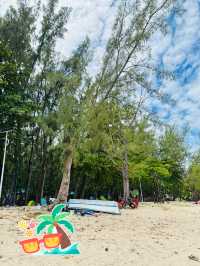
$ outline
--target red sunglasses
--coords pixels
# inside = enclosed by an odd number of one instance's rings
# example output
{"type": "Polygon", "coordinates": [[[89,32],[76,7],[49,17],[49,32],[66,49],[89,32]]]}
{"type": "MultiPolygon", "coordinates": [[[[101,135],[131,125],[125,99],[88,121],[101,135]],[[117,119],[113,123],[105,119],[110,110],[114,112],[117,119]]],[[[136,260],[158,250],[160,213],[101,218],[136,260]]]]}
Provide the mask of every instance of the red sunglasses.
{"type": "Polygon", "coordinates": [[[62,235],[60,234],[47,234],[45,235],[44,235],[43,239],[39,240],[40,239],[34,238],[30,239],[21,241],[19,242],[22,246],[23,249],[25,253],[34,253],[39,251],[40,249],[40,244],[43,243],[44,243],[44,245],[47,249],[51,248],[55,248],[59,246],[60,244],[60,240],[62,235]]]}

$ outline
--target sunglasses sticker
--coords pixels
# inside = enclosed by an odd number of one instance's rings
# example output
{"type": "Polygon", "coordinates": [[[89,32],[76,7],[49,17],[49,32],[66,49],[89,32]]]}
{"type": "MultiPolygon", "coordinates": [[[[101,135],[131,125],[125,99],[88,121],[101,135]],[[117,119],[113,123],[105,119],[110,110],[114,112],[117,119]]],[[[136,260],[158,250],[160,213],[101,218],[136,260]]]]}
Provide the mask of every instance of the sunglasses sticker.
{"type": "Polygon", "coordinates": [[[64,204],[58,204],[52,210],[51,214],[47,214],[38,216],[36,221],[31,220],[30,222],[23,220],[19,221],[17,225],[19,229],[23,231],[28,239],[23,240],[19,242],[20,245],[23,251],[28,254],[49,255],[54,254],[52,255],[57,255],[80,254],[77,243],[72,243],[71,240],[70,234],[74,233],[74,227],[72,223],[66,218],[71,213],[67,212],[62,212],[62,209],[67,206],[64,204]]]}

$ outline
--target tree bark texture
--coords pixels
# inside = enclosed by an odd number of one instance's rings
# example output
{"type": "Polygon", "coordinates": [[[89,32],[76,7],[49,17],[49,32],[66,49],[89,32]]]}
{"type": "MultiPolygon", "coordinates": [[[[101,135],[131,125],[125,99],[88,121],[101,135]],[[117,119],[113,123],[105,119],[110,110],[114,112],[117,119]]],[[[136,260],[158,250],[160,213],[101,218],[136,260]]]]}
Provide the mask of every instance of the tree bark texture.
{"type": "Polygon", "coordinates": [[[127,149],[125,148],[124,156],[124,160],[122,169],[123,185],[123,196],[124,200],[126,200],[127,202],[130,192],[129,185],[128,170],[128,158],[127,149]]]}
{"type": "Polygon", "coordinates": [[[63,229],[56,223],[55,225],[56,227],[57,232],[60,234],[61,234],[61,238],[60,242],[61,246],[61,249],[64,249],[71,245],[71,243],[70,239],[63,229]]]}
{"type": "Polygon", "coordinates": [[[58,203],[59,202],[63,202],[67,201],[69,189],[71,173],[72,161],[73,153],[71,148],[68,148],[65,153],[64,163],[63,174],[63,175],[60,187],[57,198],[58,203]]]}

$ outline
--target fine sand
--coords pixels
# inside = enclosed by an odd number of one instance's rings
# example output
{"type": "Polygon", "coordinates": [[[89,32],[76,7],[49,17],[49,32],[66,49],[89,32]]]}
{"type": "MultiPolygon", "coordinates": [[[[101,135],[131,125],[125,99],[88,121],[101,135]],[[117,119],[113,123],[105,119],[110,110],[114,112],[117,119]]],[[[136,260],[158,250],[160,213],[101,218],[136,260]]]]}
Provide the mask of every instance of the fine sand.
{"type": "Polygon", "coordinates": [[[200,265],[200,207],[190,203],[175,203],[158,204],[146,203],[135,210],[122,210],[121,215],[117,215],[101,214],[97,217],[83,217],[72,215],[68,218],[73,222],[77,232],[72,236],[73,241],[78,242],[81,254],[73,256],[47,255],[40,256],[36,255],[29,255],[22,252],[17,241],[25,239],[24,233],[17,228],[17,221],[34,217],[38,214],[48,212],[31,208],[0,208],[0,266],[12,266],[60,266],[64,265],[99,266],[107,266],[112,265],[119,266],[123,265],[146,266],[185,266],[200,265]]]}

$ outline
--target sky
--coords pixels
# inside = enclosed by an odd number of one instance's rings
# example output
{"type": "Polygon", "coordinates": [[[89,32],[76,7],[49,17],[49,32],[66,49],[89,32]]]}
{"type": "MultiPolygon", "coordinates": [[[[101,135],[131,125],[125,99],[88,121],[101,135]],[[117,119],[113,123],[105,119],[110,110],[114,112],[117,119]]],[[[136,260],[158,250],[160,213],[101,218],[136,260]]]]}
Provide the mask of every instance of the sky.
{"type": "Polygon", "coordinates": [[[198,120],[200,116],[200,38],[200,33],[199,29],[200,17],[200,0],[184,0],[182,6],[185,10],[184,15],[180,17],[174,16],[172,11],[168,21],[170,28],[170,33],[164,39],[158,34],[155,38],[152,44],[154,54],[158,61],[159,66],[174,72],[176,79],[173,81],[166,80],[160,84],[165,92],[169,93],[176,102],[176,104],[172,107],[168,105],[162,105],[156,101],[153,107],[161,119],[175,125],[179,128],[189,127],[190,129],[187,138],[187,142],[192,152],[196,150],[200,147],[200,124],[198,120]]]}
{"type": "MultiPolygon", "coordinates": [[[[165,38],[158,33],[152,37],[151,44],[153,57],[158,66],[174,72],[176,79],[172,81],[168,80],[158,81],[157,84],[162,87],[162,90],[169,94],[177,102],[173,106],[165,105],[157,101],[151,102],[151,108],[163,121],[176,126],[180,129],[188,126],[189,130],[186,141],[191,151],[194,151],[200,148],[200,123],[198,119],[200,118],[200,32],[199,28],[200,22],[200,0],[182,0],[182,6],[185,10],[184,15],[180,17],[175,16],[173,10],[167,19],[170,31],[165,38]]],[[[91,40],[92,46],[95,50],[94,59],[90,67],[90,72],[97,73],[104,52],[106,43],[111,33],[113,23],[117,10],[117,0],[60,0],[60,5],[68,6],[72,6],[72,11],[67,28],[68,30],[63,39],[57,43],[57,50],[67,58],[76,48],[87,35],[91,40]]],[[[9,5],[16,5],[16,0],[0,0],[0,14],[4,14],[9,5]]]]}

